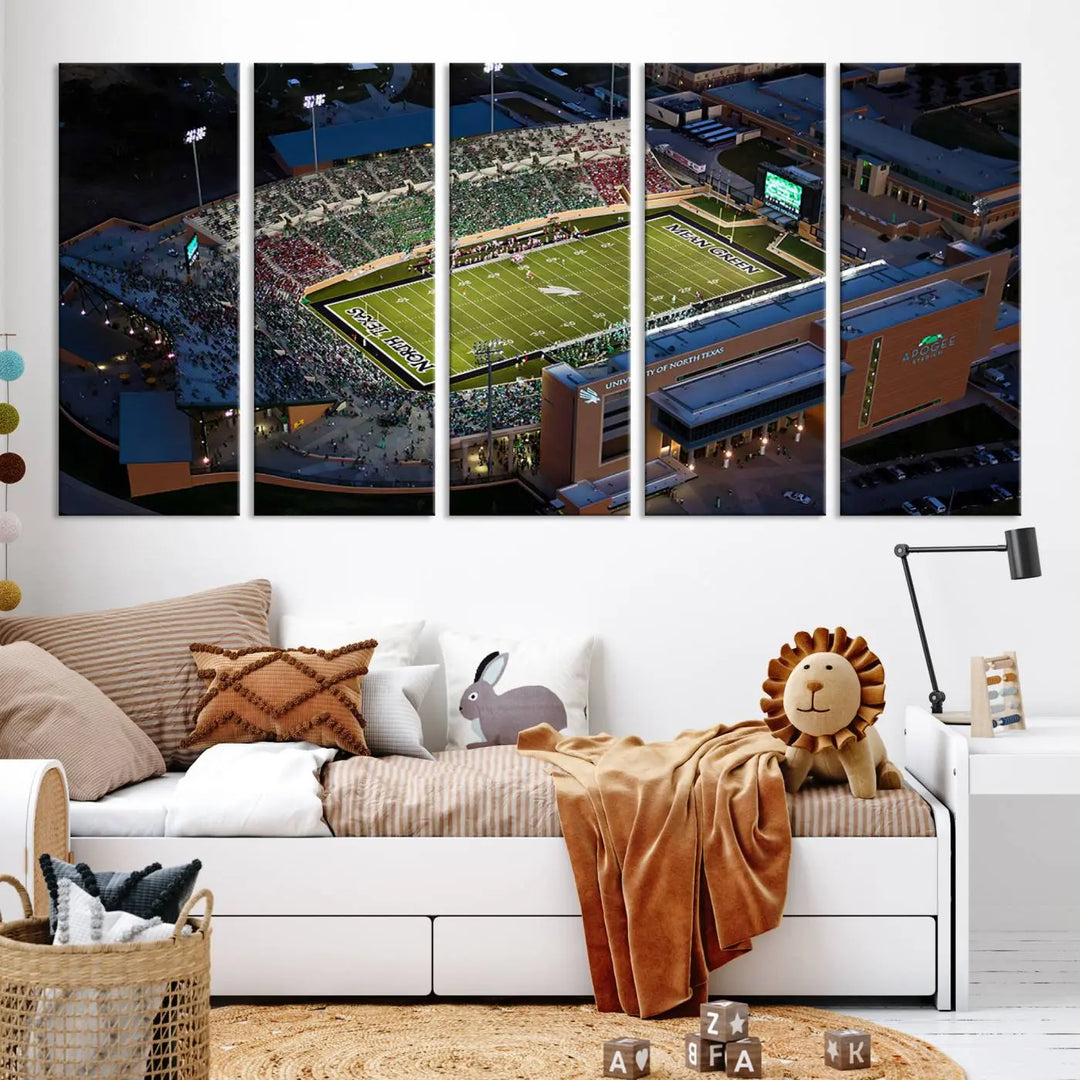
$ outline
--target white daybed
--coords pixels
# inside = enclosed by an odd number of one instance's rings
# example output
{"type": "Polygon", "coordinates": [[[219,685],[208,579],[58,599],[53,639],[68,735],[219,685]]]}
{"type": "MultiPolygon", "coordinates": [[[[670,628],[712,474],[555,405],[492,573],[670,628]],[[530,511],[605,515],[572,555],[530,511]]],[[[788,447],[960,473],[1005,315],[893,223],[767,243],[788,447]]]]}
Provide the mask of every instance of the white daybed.
{"type": "MultiPolygon", "coordinates": [[[[212,992],[219,996],[592,996],[579,905],[563,838],[336,837],[299,839],[166,837],[158,836],[71,837],[71,855],[96,867],[136,869],[156,860],[168,866],[200,857],[204,867],[199,881],[215,895],[212,992]]],[[[782,926],[756,940],[751,954],[714,973],[710,988],[717,993],[749,997],[933,997],[939,1010],[953,1008],[952,824],[948,810],[911,774],[904,778],[933,808],[934,837],[794,837],[786,911],[782,926]]],[[[57,763],[0,762],[0,858],[30,883],[34,868],[34,837],[40,784],[57,763]]]]}

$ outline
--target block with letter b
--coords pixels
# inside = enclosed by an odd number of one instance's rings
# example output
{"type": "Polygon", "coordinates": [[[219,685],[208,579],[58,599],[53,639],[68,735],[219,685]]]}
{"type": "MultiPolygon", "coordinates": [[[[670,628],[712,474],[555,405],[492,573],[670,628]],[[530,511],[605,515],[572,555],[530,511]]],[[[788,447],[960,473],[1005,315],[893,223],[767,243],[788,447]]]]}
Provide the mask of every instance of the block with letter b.
{"type": "Polygon", "coordinates": [[[650,1070],[651,1045],[649,1040],[626,1038],[604,1041],[603,1048],[604,1077],[616,1077],[625,1080],[636,1080],[649,1075],[650,1070]]]}
{"type": "Polygon", "coordinates": [[[845,1070],[867,1069],[871,1067],[871,1036],[866,1032],[855,1029],[826,1030],[824,1038],[824,1062],[836,1070],[845,1070]]]}
{"type": "Polygon", "coordinates": [[[720,1042],[726,1042],[744,1038],[748,1034],[749,1008],[747,1003],[724,1000],[719,1000],[700,1005],[700,1033],[704,1038],[720,1042]]]}
{"type": "Polygon", "coordinates": [[[745,1080],[763,1077],[762,1058],[762,1045],[760,1039],[755,1037],[749,1037],[725,1043],[725,1068],[727,1077],[735,1077],[745,1080]]]}
{"type": "Polygon", "coordinates": [[[688,1069],[702,1073],[709,1072],[723,1072],[725,1067],[724,1049],[725,1043],[708,1039],[697,1033],[686,1034],[685,1041],[685,1064],[688,1069]]]}

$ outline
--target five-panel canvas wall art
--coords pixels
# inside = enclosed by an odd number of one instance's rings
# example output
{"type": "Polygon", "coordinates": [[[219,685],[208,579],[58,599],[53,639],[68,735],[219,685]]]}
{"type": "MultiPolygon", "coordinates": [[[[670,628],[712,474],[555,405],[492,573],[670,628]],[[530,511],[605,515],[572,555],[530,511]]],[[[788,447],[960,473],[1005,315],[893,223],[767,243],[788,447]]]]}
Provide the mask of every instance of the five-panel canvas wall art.
{"type": "Polygon", "coordinates": [[[837,441],[841,515],[1020,513],[1020,66],[1007,64],[646,63],[643,98],[631,98],[629,63],[256,64],[250,74],[253,146],[238,145],[240,65],[60,65],[59,494],[61,514],[236,514],[239,505],[241,423],[254,422],[255,515],[432,515],[438,469],[448,473],[450,515],[617,515],[629,512],[635,475],[647,516],[819,515],[826,511],[826,444],[837,441]],[[240,279],[252,279],[253,401],[240,400],[240,279]],[[239,154],[253,158],[252,227],[241,242],[239,154]],[[436,460],[436,393],[448,384],[448,460],[436,460]],[[444,79],[450,100],[445,130],[435,124],[436,82],[444,79]],[[644,296],[631,296],[633,250],[644,250],[644,296]],[[435,294],[448,287],[449,334],[439,338],[435,294]],[[839,315],[826,320],[826,292],[839,277],[839,315]],[[645,416],[640,439],[630,433],[635,396],[645,416]],[[644,347],[644,379],[635,378],[631,351],[644,347]],[[832,203],[839,228],[826,239],[826,208],[832,203]],[[827,96],[840,136],[826,138],[827,96]]]}

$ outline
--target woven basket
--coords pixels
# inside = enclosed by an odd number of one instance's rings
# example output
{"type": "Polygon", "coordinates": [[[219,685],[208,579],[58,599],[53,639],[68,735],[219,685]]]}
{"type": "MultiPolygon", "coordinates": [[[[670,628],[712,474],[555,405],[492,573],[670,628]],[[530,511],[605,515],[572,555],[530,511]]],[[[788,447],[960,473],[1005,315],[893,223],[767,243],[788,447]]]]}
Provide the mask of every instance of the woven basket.
{"type": "Polygon", "coordinates": [[[33,918],[30,898],[18,879],[0,874],[0,882],[12,885],[20,896],[25,918],[0,924],[0,1080],[207,1080],[209,1073],[210,938],[213,900],[208,890],[199,891],[183,906],[171,938],[159,943],[52,946],[48,918],[33,918]],[[196,902],[206,900],[206,915],[192,921],[195,933],[180,935],[196,902]]]}

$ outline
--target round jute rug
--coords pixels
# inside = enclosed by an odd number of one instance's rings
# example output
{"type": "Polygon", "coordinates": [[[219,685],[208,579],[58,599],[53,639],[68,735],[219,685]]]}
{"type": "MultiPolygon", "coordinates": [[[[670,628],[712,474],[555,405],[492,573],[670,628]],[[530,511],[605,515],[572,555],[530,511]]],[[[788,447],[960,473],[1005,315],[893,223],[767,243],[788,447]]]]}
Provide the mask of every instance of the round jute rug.
{"type": "MultiPolygon", "coordinates": [[[[211,1080],[421,1080],[450,1077],[496,1080],[591,1080],[602,1075],[602,1042],[623,1037],[648,1038],[652,1044],[652,1078],[687,1078],[694,1074],[684,1064],[684,1035],[696,1029],[693,1018],[649,1022],[615,1014],[598,1014],[592,1005],[468,1005],[439,1003],[394,1005],[306,1004],[264,1006],[236,1005],[213,1009],[211,1024],[211,1080]]],[[[751,1008],[750,1033],[762,1039],[764,1075],[773,1080],[962,1080],[966,1073],[944,1054],[917,1038],[869,1022],[808,1007],[759,1005],[751,1008]],[[872,1068],[840,1072],[824,1064],[823,1032],[831,1028],[859,1027],[872,1035],[872,1068]]]]}

